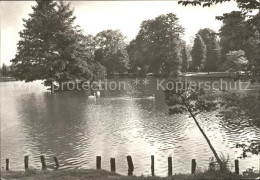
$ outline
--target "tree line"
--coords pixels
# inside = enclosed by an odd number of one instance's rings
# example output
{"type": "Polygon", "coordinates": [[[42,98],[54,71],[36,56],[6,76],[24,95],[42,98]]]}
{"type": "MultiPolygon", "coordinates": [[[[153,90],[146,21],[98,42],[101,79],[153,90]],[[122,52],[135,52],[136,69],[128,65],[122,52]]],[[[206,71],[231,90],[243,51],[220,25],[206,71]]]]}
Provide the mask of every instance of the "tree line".
{"type": "Polygon", "coordinates": [[[187,45],[183,38],[185,29],[180,25],[178,17],[172,13],[161,15],[153,19],[144,20],[141,24],[139,31],[135,39],[128,43],[126,38],[120,30],[105,30],[99,33],[95,36],[91,35],[84,35],[80,27],[74,25],[75,17],[69,3],[63,1],[41,0],[36,0],[37,4],[33,7],[33,13],[29,15],[29,19],[23,19],[25,28],[20,33],[20,39],[15,58],[11,60],[13,68],[12,75],[18,79],[27,81],[42,80],[53,80],[61,82],[72,80],[89,80],[93,81],[97,79],[103,78],[107,75],[113,75],[117,74],[121,75],[131,73],[142,75],[149,73],[166,76],[171,75],[175,76],[188,71],[203,71],[207,72],[218,71],[226,71],[232,69],[236,71],[243,70],[257,71],[258,66],[259,48],[259,22],[255,20],[259,15],[259,13],[252,18],[248,20],[241,10],[225,14],[217,19],[224,21],[219,33],[208,28],[200,29],[196,35],[193,45],[187,45]],[[252,27],[247,26],[248,21],[258,23],[252,23],[252,27]],[[240,38],[241,34],[247,35],[247,37],[240,38]]]}
{"type": "MultiPolygon", "coordinates": [[[[223,22],[222,26],[217,34],[219,38],[220,52],[221,53],[220,58],[217,62],[216,70],[224,71],[228,70],[239,71],[243,70],[243,71],[247,72],[247,79],[249,79],[253,82],[260,81],[260,70],[259,66],[260,58],[260,47],[259,49],[260,41],[260,20],[259,22],[260,14],[260,2],[257,0],[234,0],[237,4],[239,10],[226,13],[221,16],[217,16],[216,19],[223,22]]],[[[213,5],[231,1],[231,0],[179,0],[178,3],[179,4],[186,6],[188,5],[197,6],[209,7],[213,5]]],[[[200,53],[197,54],[197,56],[205,57],[205,44],[207,47],[207,43],[201,40],[205,40],[196,35],[197,41],[197,49],[200,49],[200,53]]],[[[199,66],[203,68],[203,61],[200,61],[199,66]]]]}

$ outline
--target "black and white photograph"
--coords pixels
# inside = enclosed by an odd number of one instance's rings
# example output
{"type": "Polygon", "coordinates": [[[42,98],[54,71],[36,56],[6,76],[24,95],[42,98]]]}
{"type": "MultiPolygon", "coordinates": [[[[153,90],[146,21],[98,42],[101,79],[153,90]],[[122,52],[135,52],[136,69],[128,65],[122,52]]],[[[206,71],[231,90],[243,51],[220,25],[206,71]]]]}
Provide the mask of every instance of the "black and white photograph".
{"type": "Polygon", "coordinates": [[[193,179],[250,180],[260,180],[260,0],[113,0],[109,1],[91,0],[29,0],[25,1],[1,0],[0,5],[0,126],[1,180],[147,180],[189,180],[193,179]]]}

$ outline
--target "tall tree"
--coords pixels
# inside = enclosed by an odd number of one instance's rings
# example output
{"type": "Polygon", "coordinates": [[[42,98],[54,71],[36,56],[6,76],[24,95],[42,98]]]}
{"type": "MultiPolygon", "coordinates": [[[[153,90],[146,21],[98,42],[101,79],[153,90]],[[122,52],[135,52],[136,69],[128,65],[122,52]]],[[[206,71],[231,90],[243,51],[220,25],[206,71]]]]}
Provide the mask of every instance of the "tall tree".
{"type": "MultiPolygon", "coordinates": [[[[222,60],[220,65],[223,66],[223,65],[227,59],[224,55],[231,51],[236,51],[243,50],[248,60],[247,70],[251,71],[251,75],[250,79],[253,81],[260,80],[259,75],[260,49],[259,51],[260,38],[259,34],[260,28],[260,23],[256,23],[253,27],[254,28],[248,27],[248,21],[244,15],[239,11],[234,11],[230,13],[224,14],[221,18],[224,24],[220,30],[221,43],[222,51],[222,60]]],[[[259,13],[251,20],[252,21],[259,16],[259,13]]]]}
{"type": "Polygon", "coordinates": [[[192,60],[192,69],[195,70],[200,70],[204,68],[206,57],[206,46],[202,38],[199,34],[197,34],[195,40],[194,39],[194,44],[191,52],[192,60]]]}
{"type": "Polygon", "coordinates": [[[148,60],[145,55],[144,47],[142,47],[142,40],[139,38],[135,38],[137,39],[132,40],[128,46],[127,47],[127,51],[129,56],[130,72],[136,72],[138,70],[142,71],[139,73],[143,75],[146,73],[145,70],[146,69],[145,67],[147,64],[147,60],[148,60]]]}
{"type": "Polygon", "coordinates": [[[95,37],[92,35],[85,35],[87,36],[83,36],[82,41],[84,49],[85,60],[88,62],[90,61],[94,61],[96,48],[96,44],[95,37]]]}
{"type": "Polygon", "coordinates": [[[87,60],[85,58],[85,51],[83,40],[83,36],[76,26],[73,25],[75,18],[73,15],[73,10],[70,9],[70,5],[62,1],[57,2],[49,0],[36,0],[37,4],[33,7],[33,13],[29,15],[29,19],[23,19],[25,29],[20,32],[20,37],[21,39],[18,43],[18,50],[16,56],[12,61],[16,65],[16,69],[14,76],[21,80],[32,81],[40,79],[43,80],[56,80],[60,82],[75,79],[88,79],[92,73],[87,60]]]}
{"type": "Polygon", "coordinates": [[[2,74],[3,76],[7,76],[9,74],[9,70],[8,66],[3,63],[2,68],[2,74]]]}
{"type": "Polygon", "coordinates": [[[219,61],[221,55],[220,48],[216,33],[214,30],[207,28],[203,29],[200,29],[198,33],[202,38],[206,46],[206,53],[205,66],[203,69],[203,70],[208,72],[217,70],[217,64],[219,61]]]}
{"type": "MultiPolygon", "coordinates": [[[[247,26],[245,16],[239,11],[232,11],[231,13],[227,13],[222,16],[223,24],[223,25],[220,30],[220,36],[221,40],[220,43],[222,48],[222,52],[225,56],[229,51],[233,51],[244,50],[250,62],[250,63],[255,64],[257,58],[255,56],[259,55],[259,52],[257,47],[259,46],[259,32],[257,29],[251,37],[246,37],[247,34],[251,34],[246,26],[247,26]],[[247,38],[242,38],[239,36],[245,37],[247,38]]],[[[259,27],[255,27],[256,29],[259,27]]]]}
{"type": "Polygon", "coordinates": [[[106,67],[107,71],[108,74],[121,73],[125,72],[128,68],[129,60],[126,47],[127,47],[127,44],[125,40],[127,38],[118,30],[104,30],[96,35],[95,39],[96,45],[99,50],[96,52],[98,57],[96,58],[102,65],[106,67]]]}
{"type": "Polygon", "coordinates": [[[231,69],[234,71],[240,71],[245,70],[245,68],[248,63],[248,61],[245,56],[245,52],[241,50],[237,51],[231,51],[225,55],[227,56],[226,60],[227,59],[224,63],[222,69],[225,71],[231,69]]]}
{"type": "Polygon", "coordinates": [[[242,15],[240,11],[232,11],[231,13],[227,13],[223,15],[223,25],[220,29],[220,30],[219,34],[221,39],[220,42],[222,54],[222,59],[219,64],[221,65],[226,59],[225,60],[225,56],[229,51],[233,51],[243,49],[244,41],[244,39],[240,38],[238,38],[238,35],[242,35],[246,34],[244,23],[243,23],[245,19],[245,16],[242,15]]]}
{"type": "MultiPolygon", "coordinates": [[[[252,74],[258,75],[256,74],[260,75],[260,40],[260,32],[259,34],[260,29],[259,27],[259,31],[255,31],[254,35],[250,37],[245,41],[245,45],[243,48],[244,52],[245,50],[245,55],[247,58],[249,62],[248,63],[248,67],[246,68],[252,72],[252,74]]],[[[256,78],[252,81],[256,81],[257,80],[256,78]]],[[[260,81],[260,76],[259,79],[260,81]]]]}
{"type": "Polygon", "coordinates": [[[167,14],[158,16],[154,19],[143,21],[140,28],[139,32],[136,38],[130,44],[129,50],[130,54],[130,58],[132,62],[136,62],[133,64],[139,64],[138,60],[142,62],[143,66],[149,66],[148,71],[158,74],[162,73],[169,74],[176,74],[180,71],[181,63],[181,44],[182,42],[181,37],[184,32],[183,27],[179,23],[177,16],[172,13],[167,14]]]}
{"type": "Polygon", "coordinates": [[[182,72],[185,73],[186,73],[189,67],[188,54],[186,46],[185,45],[182,49],[181,53],[182,55],[182,66],[181,64],[182,72]]]}

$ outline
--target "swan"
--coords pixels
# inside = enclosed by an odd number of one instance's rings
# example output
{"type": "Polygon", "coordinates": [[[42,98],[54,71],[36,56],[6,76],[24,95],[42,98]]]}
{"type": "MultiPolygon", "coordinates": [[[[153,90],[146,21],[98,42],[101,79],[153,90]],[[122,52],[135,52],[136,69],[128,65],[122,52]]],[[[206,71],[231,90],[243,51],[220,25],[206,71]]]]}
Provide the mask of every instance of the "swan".
{"type": "Polygon", "coordinates": [[[155,99],[155,94],[153,94],[153,95],[148,97],[148,99],[155,99]]]}
{"type": "Polygon", "coordinates": [[[100,91],[97,91],[96,96],[99,97],[100,97],[100,91]]]}
{"type": "Polygon", "coordinates": [[[96,99],[96,94],[94,92],[94,95],[89,95],[88,98],[91,99],[96,99]]]}

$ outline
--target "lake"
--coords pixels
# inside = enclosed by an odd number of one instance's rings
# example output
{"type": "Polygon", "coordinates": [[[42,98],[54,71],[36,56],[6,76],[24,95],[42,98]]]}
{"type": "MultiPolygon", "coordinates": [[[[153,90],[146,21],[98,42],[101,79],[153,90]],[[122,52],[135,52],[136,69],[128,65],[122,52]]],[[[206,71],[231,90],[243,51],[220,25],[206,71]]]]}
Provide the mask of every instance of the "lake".
{"type": "MultiPolygon", "coordinates": [[[[148,78],[146,82],[141,77],[136,82],[134,78],[113,78],[106,82],[114,82],[113,87],[120,82],[126,83],[126,88],[101,90],[101,97],[95,101],[88,98],[90,91],[71,91],[51,93],[38,81],[29,83],[19,82],[1,82],[1,168],[5,167],[5,158],[10,158],[10,170],[24,170],[23,157],[29,154],[29,167],[41,169],[39,155],[46,155],[47,165],[54,166],[53,157],[57,155],[62,169],[85,168],[95,168],[96,156],[102,156],[102,169],[110,170],[110,157],[116,157],[116,172],[127,175],[127,165],[126,156],[131,155],[135,166],[134,175],[150,175],[150,155],[155,155],[155,175],[167,176],[167,157],[172,156],[173,160],[173,173],[191,173],[191,159],[195,159],[199,168],[203,169],[208,167],[209,159],[213,155],[205,140],[192,119],[187,115],[168,116],[168,108],[164,101],[164,93],[162,89],[157,90],[159,80],[155,78],[148,78]],[[155,98],[150,97],[155,93],[155,98]]],[[[260,129],[248,125],[246,121],[224,121],[216,117],[216,112],[198,115],[199,121],[218,153],[230,156],[230,166],[234,172],[234,160],[241,155],[241,149],[235,148],[236,143],[244,143],[250,140],[260,140],[260,129]]],[[[259,156],[251,155],[247,158],[240,160],[240,172],[253,167],[259,170],[259,156]]],[[[195,79],[195,81],[202,81],[219,82],[219,79],[195,79]]],[[[245,90],[247,94],[254,90],[245,90]]],[[[223,80],[229,82],[231,80],[223,80]]]]}

